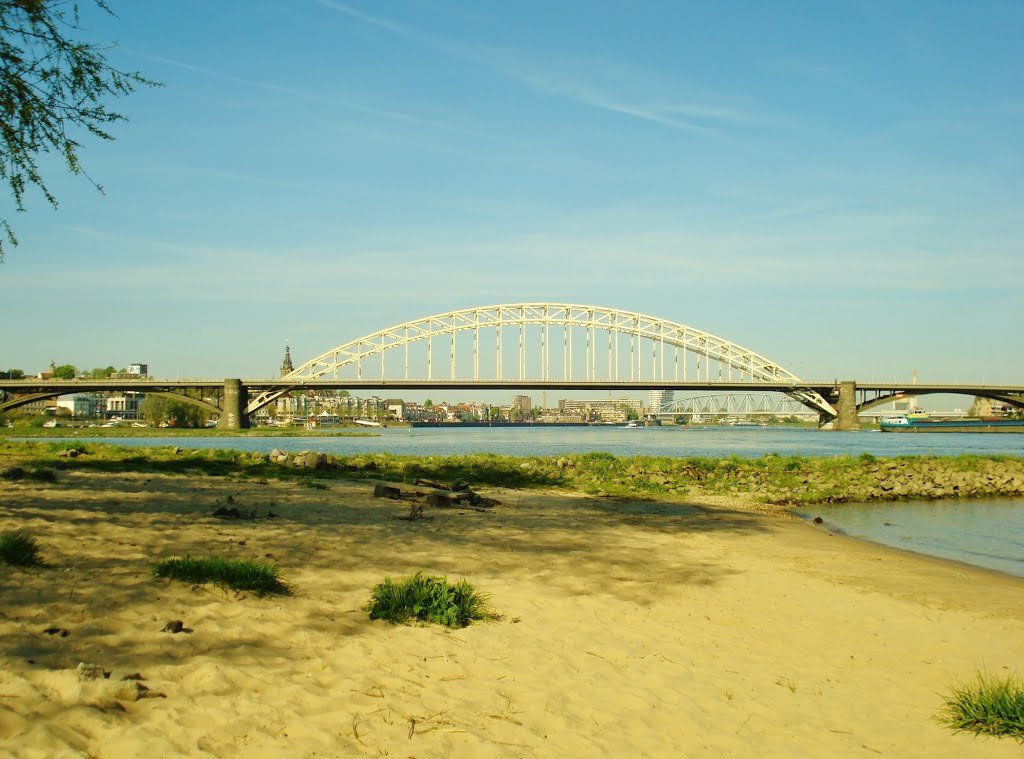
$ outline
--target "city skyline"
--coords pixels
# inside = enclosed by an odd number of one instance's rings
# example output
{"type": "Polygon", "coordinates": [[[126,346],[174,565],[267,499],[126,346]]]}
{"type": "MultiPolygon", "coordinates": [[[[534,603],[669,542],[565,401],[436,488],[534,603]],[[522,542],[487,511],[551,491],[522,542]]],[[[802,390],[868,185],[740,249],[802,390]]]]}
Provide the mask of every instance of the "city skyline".
{"type": "Polygon", "coordinates": [[[61,204],[56,212],[30,193],[26,213],[9,217],[21,242],[0,267],[6,309],[0,366],[36,373],[54,361],[86,368],[143,361],[160,377],[267,377],[276,375],[286,343],[296,366],[338,344],[399,323],[458,308],[524,301],[568,302],[626,309],[696,327],[759,352],[802,377],[851,379],[1014,382],[1024,377],[1024,357],[1009,345],[1024,316],[1024,191],[1024,58],[1016,39],[1024,8],[1010,2],[936,6],[930,3],[662,4],[523,3],[509,9],[464,3],[269,2],[204,4],[175,0],[159,4],[114,2],[115,18],[82,6],[88,39],[118,42],[110,62],[164,83],[111,104],[130,118],[107,144],[83,138],[82,163],[105,196],[46,156],[40,166],[61,204]]]}

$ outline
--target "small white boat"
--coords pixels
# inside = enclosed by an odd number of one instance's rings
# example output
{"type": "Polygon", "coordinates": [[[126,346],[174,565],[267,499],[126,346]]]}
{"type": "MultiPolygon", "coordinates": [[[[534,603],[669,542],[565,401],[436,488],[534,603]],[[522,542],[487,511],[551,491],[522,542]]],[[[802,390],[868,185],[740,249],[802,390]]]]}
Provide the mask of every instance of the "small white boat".
{"type": "Polygon", "coordinates": [[[370,420],[356,419],[354,423],[361,426],[372,427],[381,427],[382,423],[375,421],[370,420]]]}

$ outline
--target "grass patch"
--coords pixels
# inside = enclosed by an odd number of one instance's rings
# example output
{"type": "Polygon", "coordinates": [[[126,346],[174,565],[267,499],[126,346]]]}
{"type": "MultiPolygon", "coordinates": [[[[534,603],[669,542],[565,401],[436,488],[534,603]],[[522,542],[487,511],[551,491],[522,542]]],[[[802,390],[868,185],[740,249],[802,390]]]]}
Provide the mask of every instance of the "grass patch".
{"type": "Polygon", "coordinates": [[[966,731],[997,736],[1008,736],[1024,743],[1024,685],[1014,675],[1008,675],[1003,679],[983,673],[978,673],[975,683],[954,685],[951,696],[947,697],[939,717],[942,722],[955,731],[966,731]]]}
{"type": "Polygon", "coordinates": [[[224,559],[219,557],[203,558],[187,556],[172,558],[155,563],[152,571],[156,577],[175,579],[195,585],[210,583],[225,588],[237,591],[252,591],[259,595],[287,593],[287,586],[283,583],[280,569],[272,563],[253,560],[224,559]]]}
{"type": "Polygon", "coordinates": [[[39,556],[40,546],[34,538],[23,530],[17,530],[0,533],[0,562],[11,565],[22,566],[39,566],[43,564],[39,556]]]}
{"type": "Polygon", "coordinates": [[[395,623],[407,623],[411,620],[441,624],[451,628],[468,626],[470,622],[487,619],[494,616],[489,607],[488,598],[474,589],[468,581],[462,580],[450,585],[446,578],[417,573],[413,576],[396,580],[387,577],[373,589],[372,597],[364,609],[370,612],[370,619],[382,619],[395,623]]]}

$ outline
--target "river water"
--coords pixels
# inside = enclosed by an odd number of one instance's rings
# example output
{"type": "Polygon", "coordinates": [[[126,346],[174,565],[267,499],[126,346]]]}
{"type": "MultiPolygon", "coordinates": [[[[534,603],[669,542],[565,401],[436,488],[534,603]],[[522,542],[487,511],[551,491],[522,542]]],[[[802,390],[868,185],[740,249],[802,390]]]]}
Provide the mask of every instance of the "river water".
{"type": "MultiPolygon", "coordinates": [[[[313,450],[340,455],[380,452],[420,456],[469,454],[483,452],[519,456],[544,456],[603,451],[620,456],[729,457],[757,458],[769,453],[812,457],[857,456],[867,452],[876,456],[985,454],[1024,457],[1024,434],[944,433],[888,434],[875,431],[831,432],[808,429],[744,427],[538,427],[382,428],[369,435],[338,437],[78,438],[73,439],[131,446],[177,445],[183,448],[230,448],[256,452],[313,450]]],[[[822,516],[828,526],[848,534],[895,547],[968,563],[1024,577],[1024,499],[1000,499],[983,501],[903,502],[888,504],[850,504],[822,507],[807,516],[822,516]]]]}

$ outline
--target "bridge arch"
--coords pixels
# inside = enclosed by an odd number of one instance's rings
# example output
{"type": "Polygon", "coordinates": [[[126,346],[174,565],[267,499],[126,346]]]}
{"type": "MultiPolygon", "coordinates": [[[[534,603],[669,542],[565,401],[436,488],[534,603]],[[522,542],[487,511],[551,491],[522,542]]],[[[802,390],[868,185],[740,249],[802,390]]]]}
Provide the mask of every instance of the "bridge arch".
{"type": "Polygon", "coordinates": [[[907,398],[935,394],[962,395],[973,398],[984,398],[1011,406],[1024,412],[1024,396],[1020,396],[1003,392],[994,392],[979,388],[959,391],[947,388],[914,390],[911,385],[911,389],[905,390],[876,393],[871,397],[865,399],[857,404],[858,413],[889,403],[907,398]]]}
{"type": "MultiPolygon", "coordinates": [[[[796,375],[756,352],[705,331],[676,322],[626,310],[589,305],[529,302],[486,306],[450,311],[399,324],[336,346],[299,366],[282,379],[295,381],[295,386],[318,380],[414,379],[479,381],[484,379],[575,383],[600,381],[656,383],[660,382],[717,381],[787,384],[786,394],[827,416],[835,416],[835,410],[817,391],[804,386],[796,375]]],[[[247,413],[262,407],[287,391],[263,392],[247,406],[247,413]]]]}
{"type": "MultiPolygon", "coordinates": [[[[20,394],[6,397],[4,392],[0,390],[0,413],[13,410],[40,400],[47,400],[70,394],[65,391],[50,391],[20,394]]],[[[165,397],[199,407],[213,415],[220,416],[223,411],[220,407],[205,400],[189,395],[187,389],[177,390],[154,390],[146,389],[145,394],[165,397]]]]}

